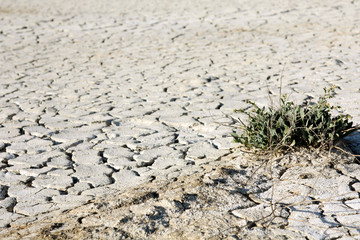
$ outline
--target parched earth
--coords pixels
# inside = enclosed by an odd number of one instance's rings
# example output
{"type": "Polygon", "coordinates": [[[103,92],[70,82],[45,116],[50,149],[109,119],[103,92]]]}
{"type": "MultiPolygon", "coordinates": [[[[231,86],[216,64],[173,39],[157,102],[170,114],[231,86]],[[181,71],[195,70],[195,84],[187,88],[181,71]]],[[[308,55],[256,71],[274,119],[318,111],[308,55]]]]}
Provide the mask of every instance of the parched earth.
{"type": "MultiPolygon", "coordinates": [[[[359,41],[360,29],[360,1],[288,1],[233,0],[168,1],[162,0],[140,1],[85,0],[71,1],[49,0],[0,0],[0,235],[2,239],[72,238],[135,239],[161,238],[170,239],[268,238],[313,239],[359,238],[359,168],[357,162],[337,161],[317,166],[316,162],[324,158],[314,155],[308,160],[293,156],[298,165],[274,166],[275,172],[269,175],[269,168],[260,167],[256,172],[254,161],[238,153],[230,135],[237,127],[235,108],[248,107],[246,100],[253,100],[261,105],[276,104],[280,94],[287,94],[297,103],[322,96],[324,87],[336,86],[336,93],[330,103],[342,106],[342,111],[352,115],[355,124],[360,123],[359,41]]],[[[359,152],[359,135],[355,134],[347,139],[353,150],[359,152]]]]}
{"type": "Polygon", "coordinates": [[[185,177],[176,178],[169,182],[154,181],[123,192],[104,197],[65,212],[57,211],[45,215],[33,222],[18,225],[1,233],[0,237],[11,239],[305,239],[360,239],[359,196],[360,188],[360,165],[352,158],[338,152],[332,153],[316,153],[304,150],[300,153],[291,153],[265,162],[251,155],[237,151],[219,160],[206,165],[202,171],[185,177]]]}

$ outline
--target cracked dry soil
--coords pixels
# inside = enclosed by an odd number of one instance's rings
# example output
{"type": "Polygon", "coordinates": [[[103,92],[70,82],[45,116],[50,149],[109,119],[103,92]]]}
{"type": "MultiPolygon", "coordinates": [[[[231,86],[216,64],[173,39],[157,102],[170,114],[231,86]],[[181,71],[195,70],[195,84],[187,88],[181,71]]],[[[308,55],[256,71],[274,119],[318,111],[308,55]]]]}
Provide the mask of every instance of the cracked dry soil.
{"type": "Polygon", "coordinates": [[[14,239],[26,238],[33,239],[329,239],[345,237],[356,240],[360,235],[360,225],[354,217],[350,225],[345,217],[359,214],[357,210],[348,206],[348,213],[332,213],[328,206],[334,203],[350,203],[359,199],[359,190],[355,185],[360,182],[356,174],[360,167],[354,160],[338,152],[328,155],[324,153],[316,153],[304,150],[301,154],[289,154],[267,162],[250,159],[255,157],[236,151],[216,162],[209,163],[203,172],[173,179],[169,182],[162,182],[155,180],[125,192],[105,197],[68,211],[49,214],[29,224],[12,228],[5,234],[0,235],[1,238],[14,239]]]}

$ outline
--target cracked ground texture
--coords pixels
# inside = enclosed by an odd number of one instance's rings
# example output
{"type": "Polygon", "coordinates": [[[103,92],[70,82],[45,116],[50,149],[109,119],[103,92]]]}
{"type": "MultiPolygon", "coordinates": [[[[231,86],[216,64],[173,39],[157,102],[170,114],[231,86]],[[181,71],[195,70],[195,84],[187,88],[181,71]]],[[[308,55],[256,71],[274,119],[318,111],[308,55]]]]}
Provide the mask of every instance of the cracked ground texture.
{"type": "MultiPolygon", "coordinates": [[[[325,87],[336,85],[336,94],[330,103],[341,105],[344,112],[351,114],[355,123],[360,123],[360,83],[359,79],[360,35],[360,1],[256,1],[204,0],[193,2],[184,0],[174,2],[162,0],[140,1],[81,0],[77,1],[0,0],[0,225],[2,238],[20,238],[26,235],[31,239],[31,229],[36,232],[40,227],[26,228],[60,212],[76,210],[107,196],[122,196],[134,188],[169,182],[194,176],[201,179],[209,168],[230,157],[236,147],[229,134],[234,128],[233,109],[247,106],[245,100],[252,100],[262,105],[269,105],[269,95],[276,99],[279,95],[279,88],[297,102],[321,96],[325,87]],[[20,228],[26,230],[10,236],[6,234],[20,228]]],[[[307,239],[332,238],[360,238],[359,165],[347,163],[330,167],[327,176],[314,182],[311,171],[304,166],[305,175],[283,170],[278,179],[299,176],[296,185],[280,188],[279,195],[293,187],[306,192],[315,184],[319,184],[320,189],[312,191],[307,200],[310,204],[295,206],[286,210],[298,213],[284,217],[287,224],[279,223],[279,229],[289,226],[298,234],[303,233],[307,239]],[[308,227],[309,223],[331,230],[328,235],[308,227]],[[338,189],[329,195],[325,189],[338,189]],[[319,199],[332,199],[325,203],[319,199]],[[336,192],[342,197],[333,198],[336,192]]],[[[227,208],[241,223],[251,223],[259,208],[269,209],[253,200],[251,204],[227,208]]],[[[123,228],[121,236],[146,238],[148,234],[157,234],[155,228],[144,233],[128,227],[134,233],[123,228]]],[[[265,186],[257,198],[268,199],[270,186],[265,186]]],[[[359,136],[353,135],[350,143],[354,149],[359,149],[359,136]]],[[[183,195],[182,212],[191,207],[191,203],[185,203],[190,195],[183,195]]],[[[163,205],[153,211],[164,217],[163,205]]],[[[49,229],[59,231],[61,224],[49,229]]],[[[243,163],[239,171],[247,172],[243,163]]],[[[198,238],[210,238],[208,234],[198,238]]],[[[260,238],[262,233],[253,233],[260,238]]],[[[52,237],[49,232],[43,236],[52,237]]],[[[299,235],[288,235],[295,238],[299,235]]]]}

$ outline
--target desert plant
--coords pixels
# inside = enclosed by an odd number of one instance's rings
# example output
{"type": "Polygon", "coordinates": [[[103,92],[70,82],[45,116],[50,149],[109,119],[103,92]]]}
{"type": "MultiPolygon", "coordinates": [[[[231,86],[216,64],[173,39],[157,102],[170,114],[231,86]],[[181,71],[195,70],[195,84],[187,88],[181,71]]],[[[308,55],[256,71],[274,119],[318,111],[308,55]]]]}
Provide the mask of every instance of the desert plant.
{"type": "Polygon", "coordinates": [[[334,109],[340,110],[339,106],[330,106],[327,100],[333,96],[335,87],[324,88],[324,95],[319,98],[317,102],[308,102],[298,106],[291,101],[289,101],[287,95],[280,96],[280,107],[276,108],[272,106],[267,108],[263,107],[261,108],[255,103],[251,101],[247,101],[251,106],[251,111],[244,109],[235,109],[234,112],[241,112],[247,115],[249,120],[247,125],[240,120],[242,124],[242,134],[232,133],[235,142],[239,142],[247,148],[254,148],[267,151],[277,150],[277,152],[290,149],[294,149],[298,147],[313,147],[317,148],[322,147],[329,148],[339,140],[357,129],[353,128],[353,124],[350,120],[351,116],[342,114],[334,117],[330,113],[334,109]]]}

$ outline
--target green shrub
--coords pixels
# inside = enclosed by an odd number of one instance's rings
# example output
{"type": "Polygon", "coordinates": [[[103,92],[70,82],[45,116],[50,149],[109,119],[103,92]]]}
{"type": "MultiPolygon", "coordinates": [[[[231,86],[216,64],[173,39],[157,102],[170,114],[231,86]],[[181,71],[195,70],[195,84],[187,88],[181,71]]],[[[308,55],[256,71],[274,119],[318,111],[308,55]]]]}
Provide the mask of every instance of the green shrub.
{"type": "Polygon", "coordinates": [[[331,116],[331,109],[340,109],[339,105],[335,107],[329,105],[327,101],[334,94],[334,87],[328,88],[324,88],[324,95],[320,97],[316,103],[309,103],[300,105],[296,105],[288,99],[286,95],[282,95],[280,107],[276,110],[274,107],[262,108],[258,107],[253,101],[247,101],[252,105],[251,112],[244,109],[236,109],[235,112],[241,112],[247,115],[249,119],[248,125],[243,123],[241,134],[232,133],[235,142],[239,142],[247,148],[254,148],[268,151],[275,150],[280,151],[292,149],[299,147],[313,147],[317,148],[322,147],[329,148],[340,139],[357,129],[352,127],[353,123],[349,121],[351,117],[348,115],[339,115],[335,117],[331,116]]]}

